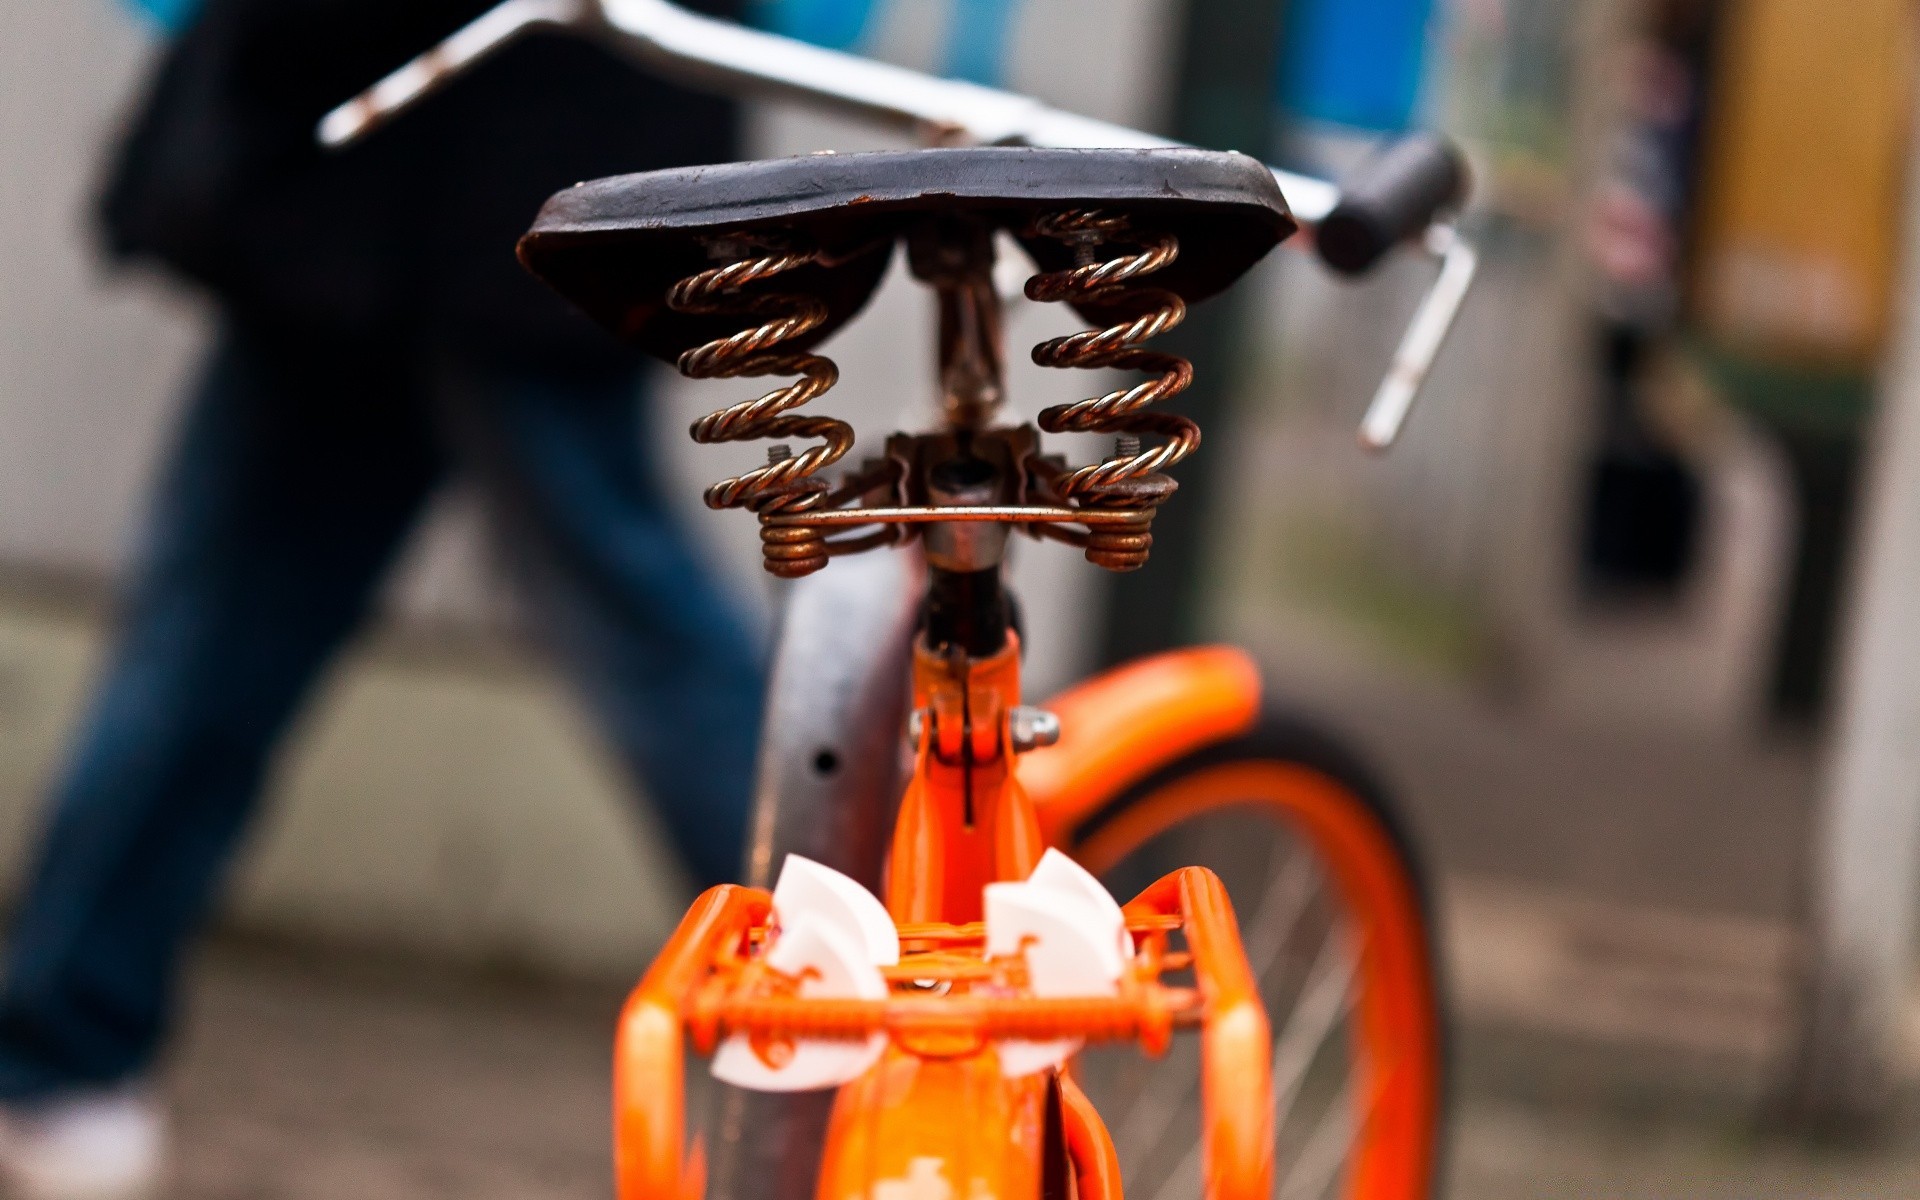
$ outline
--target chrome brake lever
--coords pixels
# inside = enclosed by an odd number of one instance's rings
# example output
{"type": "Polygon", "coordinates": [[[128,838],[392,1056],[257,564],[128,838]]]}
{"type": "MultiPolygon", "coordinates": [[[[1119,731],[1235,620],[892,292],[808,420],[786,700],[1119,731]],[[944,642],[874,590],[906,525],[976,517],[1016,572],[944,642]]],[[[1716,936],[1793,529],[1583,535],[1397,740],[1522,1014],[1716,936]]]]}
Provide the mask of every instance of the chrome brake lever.
{"type": "Polygon", "coordinates": [[[1439,275],[1424,295],[1397,348],[1388,371],[1368,407],[1358,432],[1362,448],[1379,454],[1393,446],[1418,395],[1426,381],[1474,279],[1478,266],[1478,251],[1450,225],[1434,225],[1424,237],[1424,249],[1439,260],[1439,275]]]}

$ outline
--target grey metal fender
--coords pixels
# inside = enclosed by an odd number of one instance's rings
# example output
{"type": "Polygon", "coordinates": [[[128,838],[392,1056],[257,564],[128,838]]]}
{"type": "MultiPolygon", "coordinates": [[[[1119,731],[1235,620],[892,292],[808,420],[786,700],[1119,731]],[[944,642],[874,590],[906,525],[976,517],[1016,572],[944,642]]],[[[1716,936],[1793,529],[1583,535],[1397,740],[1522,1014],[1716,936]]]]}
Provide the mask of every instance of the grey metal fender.
{"type": "MultiPolygon", "coordinates": [[[[795,852],[846,873],[877,892],[895,810],[905,778],[904,723],[908,707],[911,645],[925,583],[925,568],[917,548],[834,559],[827,568],[788,586],[769,690],[764,740],[760,750],[746,880],[770,888],[786,855],[795,852]]],[[[717,1200],[812,1200],[833,1092],[773,1096],[715,1085],[714,1120],[709,1122],[710,1196],[717,1200]]]]}

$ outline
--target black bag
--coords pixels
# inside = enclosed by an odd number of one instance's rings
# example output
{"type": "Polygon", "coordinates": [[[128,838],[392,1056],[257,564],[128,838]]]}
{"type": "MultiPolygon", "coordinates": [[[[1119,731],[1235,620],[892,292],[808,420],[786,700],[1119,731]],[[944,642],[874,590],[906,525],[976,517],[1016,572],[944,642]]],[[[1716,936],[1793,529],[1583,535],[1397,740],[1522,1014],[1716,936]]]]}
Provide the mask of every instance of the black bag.
{"type": "Polygon", "coordinates": [[[204,12],[165,57],[113,166],[100,208],[107,248],[116,259],[155,262],[206,287],[244,318],[333,336],[441,338],[493,355],[579,363],[623,354],[597,329],[522,273],[513,246],[547,195],[582,179],[734,157],[738,119],[732,104],[657,82],[599,47],[560,32],[530,35],[353,148],[331,153],[316,146],[313,130],[322,114],[490,7],[492,0],[208,0],[204,12]]]}

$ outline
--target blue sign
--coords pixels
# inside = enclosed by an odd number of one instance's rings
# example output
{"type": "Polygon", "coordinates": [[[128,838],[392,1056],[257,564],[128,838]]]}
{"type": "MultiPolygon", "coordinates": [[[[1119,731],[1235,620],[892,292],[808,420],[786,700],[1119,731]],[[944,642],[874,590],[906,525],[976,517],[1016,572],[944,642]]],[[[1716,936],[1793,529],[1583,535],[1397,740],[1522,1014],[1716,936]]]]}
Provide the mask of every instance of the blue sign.
{"type": "MultiPolygon", "coordinates": [[[[1022,0],[948,0],[949,14],[939,70],[947,76],[998,87],[1004,82],[1012,26],[1022,0]]],[[[880,0],[756,0],[752,14],[754,22],[763,28],[832,49],[859,49],[870,33],[880,0]]]]}
{"type": "Polygon", "coordinates": [[[1413,122],[1428,49],[1433,0],[1286,0],[1277,99],[1292,117],[1378,131],[1402,131],[1413,122]]]}
{"type": "Polygon", "coordinates": [[[866,34],[876,0],[759,0],[753,6],[752,15],[754,23],[765,29],[831,49],[849,49],[857,46],[866,34]]]}
{"type": "Polygon", "coordinates": [[[163,30],[170,33],[178,33],[186,27],[198,13],[202,5],[202,0],[128,0],[136,11],[163,30]]]}
{"type": "Polygon", "coordinates": [[[1009,38],[1014,17],[1020,0],[952,0],[944,75],[990,86],[999,86],[1004,82],[1009,38]]]}

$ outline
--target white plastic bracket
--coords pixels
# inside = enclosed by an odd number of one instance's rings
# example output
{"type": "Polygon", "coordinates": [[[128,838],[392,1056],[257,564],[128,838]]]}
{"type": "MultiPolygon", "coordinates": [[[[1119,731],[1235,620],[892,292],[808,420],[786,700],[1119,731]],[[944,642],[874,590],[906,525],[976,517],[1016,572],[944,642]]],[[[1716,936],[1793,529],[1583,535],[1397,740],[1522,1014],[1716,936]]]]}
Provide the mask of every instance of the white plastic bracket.
{"type": "MultiPolygon", "coordinates": [[[[763,960],[775,971],[800,980],[797,994],[804,998],[885,999],[889,989],[879,968],[899,962],[898,935],[884,906],[852,878],[799,855],[787,857],[772,895],[776,932],[763,960]]],[[[865,1041],[803,1040],[795,1042],[787,1060],[774,1065],[761,1056],[744,1035],[735,1034],[722,1043],[711,1064],[712,1075],[724,1083],[753,1090],[779,1093],[839,1087],[867,1071],[885,1050],[887,1036],[877,1033],[865,1041]]]]}
{"type": "MultiPolygon", "coordinates": [[[[1041,997],[1114,995],[1133,951],[1121,907],[1094,876],[1061,852],[1049,849],[1025,882],[988,884],[984,893],[987,954],[995,956],[1024,956],[1030,992],[1041,997]]],[[[1045,1042],[1006,1040],[998,1046],[1003,1074],[1012,1079],[1061,1064],[1082,1046],[1080,1038],[1045,1042]]]]}

